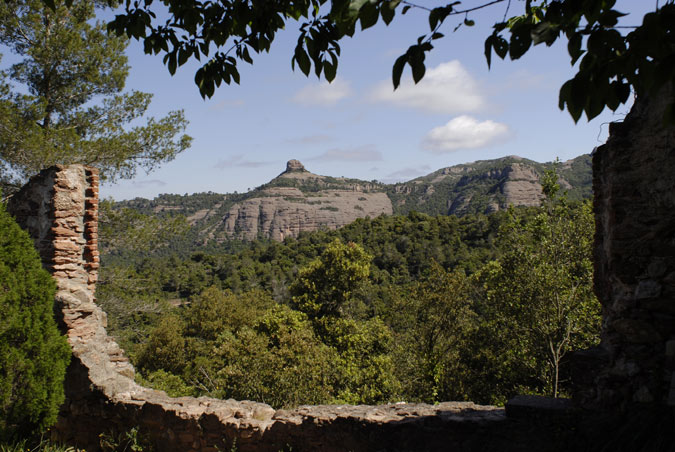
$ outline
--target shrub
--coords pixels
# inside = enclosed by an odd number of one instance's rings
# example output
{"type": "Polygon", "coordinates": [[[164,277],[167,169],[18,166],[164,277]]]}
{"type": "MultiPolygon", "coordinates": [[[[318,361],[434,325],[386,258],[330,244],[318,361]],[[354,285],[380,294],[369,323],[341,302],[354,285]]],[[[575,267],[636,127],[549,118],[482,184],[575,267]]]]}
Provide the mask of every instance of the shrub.
{"type": "Polygon", "coordinates": [[[65,338],[58,331],[53,312],[55,285],[49,273],[42,268],[39,256],[30,238],[5,211],[4,205],[0,204],[0,308],[3,318],[0,328],[0,441],[18,437],[24,437],[49,426],[55,421],[59,407],[64,399],[63,381],[70,356],[70,350],[65,338]]]}

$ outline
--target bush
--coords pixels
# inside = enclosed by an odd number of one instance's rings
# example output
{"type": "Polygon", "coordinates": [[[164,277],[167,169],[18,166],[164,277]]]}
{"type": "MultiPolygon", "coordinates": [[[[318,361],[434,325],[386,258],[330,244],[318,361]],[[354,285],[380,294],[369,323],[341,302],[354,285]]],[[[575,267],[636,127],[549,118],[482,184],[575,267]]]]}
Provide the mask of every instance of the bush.
{"type": "Polygon", "coordinates": [[[70,356],[70,350],[65,338],[58,332],[53,313],[55,284],[48,272],[42,269],[40,259],[28,234],[21,229],[5,210],[4,205],[0,204],[0,308],[3,318],[0,328],[0,441],[29,435],[47,427],[55,422],[59,407],[64,399],[63,381],[70,356]]]}

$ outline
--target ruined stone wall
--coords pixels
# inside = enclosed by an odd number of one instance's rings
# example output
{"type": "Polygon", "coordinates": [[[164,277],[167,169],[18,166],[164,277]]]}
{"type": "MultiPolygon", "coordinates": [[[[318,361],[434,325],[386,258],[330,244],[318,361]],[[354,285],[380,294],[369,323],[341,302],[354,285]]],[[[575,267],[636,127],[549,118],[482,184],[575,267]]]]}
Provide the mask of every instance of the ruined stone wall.
{"type": "Polygon", "coordinates": [[[603,308],[602,347],[607,353],[608,362],[586,395],[588,401],[597,406],[625,408],[633,403],[675,406],[675,127],[663,128],[663,111],[673,100],[672,91],[668,90],[655,97],[638,101],[623,122],[610,124],[610,136],[606,144],[598,148],[594,154],[593,163],[596,228],[595,257],[595,290],[603,308]]]}
{"type": "Polygon", "coordinates": [[[98,195],[99,170],[79,165],[68,167],[59,166],[51,171],[44,171],[31,179],[31,183],[24,187],[17,195],[10,199],[8,208],[34,239],[46,269],[50,271],[59,284],[74,284],[93,293],[95,289],[99,259],[97,243],[98,195]]]}
{"type": "MultiPolygon", "coordinates": [[[[363,451],[489,451],[572,450],[564,441],[551,442],[551,435],[561,429],[533,428],[531,422],[507,417],[504,409],[465,402],[449,402],[433,405],[403,403],[383,406],[305,406],[292,410],[276,410],[263,403],[205,398],[170,398],[163,392],[141,387],[134,382],[134,369],[117,344],[105,333],[106,315],[96,304],[94,294],[98,265],[97,236],[98,179],[96,169],[79,165],[51,167],[33,178],[11,201],[8,209],[32,236],[43,260],[44,266],[51,271],[57,283],[56,301],[61,323],[73,352],[65,383],[66,399],[52,433],[54,439],[94,451],[100,450],[100,434],[120,434],[137,426],[159,452],[177,452],[231,450],[233,444],[237,451],[363,451]]],[[[531,417],[532,408],[525,404],[525,417],[531,417]]]]}

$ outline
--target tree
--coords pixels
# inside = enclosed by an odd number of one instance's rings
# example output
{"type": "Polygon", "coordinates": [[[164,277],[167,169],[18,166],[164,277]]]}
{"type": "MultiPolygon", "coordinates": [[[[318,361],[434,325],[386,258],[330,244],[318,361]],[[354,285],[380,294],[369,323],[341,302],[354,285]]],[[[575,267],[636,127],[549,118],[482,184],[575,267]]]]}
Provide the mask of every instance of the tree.
{"type": "Polygon", "coordinates": [[[178,135],[187,127],[182,111],[175,111],[160,119],[149,118],[145,125],[130,127],[130,123],[139,121],[149,107],[152,95],[135,91],[122,93],[129,68],[124,52],[128,39],[107,35],[104,24],[93,23],[95,7],[104,3],[92,0],[77,0],[71,3],[70,9],[60,5],[49,10],[38,0],[9,0],[0,4],[0,43],[8,47],[20,60],[1,73],[0,88],[0,176],[6,181],[20,182],[41,169],[57,163],[83,163],[100,167],[102,179],[132,178],[139,167],[149,171],[161,163],[170,160],[190,145],[191,137],[178,135]]]}
{"type": "Polygon", "coordinates": [[[187,233],[190,227],[185,215],[172,215],[168,216],[148,215],[128,207],[116,207],[114,201],[107,199],[100,202],[99,207],[99,247],[102,254],[125,253],[141,254],[167,247],[173,242],[182,239],[187,233]]]}
{"type": "Polygon", "coordinates": [[[54,423],[60,406],[64,399],[63,382],[67,365],[70,359],[70,350],[65,338],[58,330],[53,315],[55,285],[49,273],[42,268],[40,259],[30,238],[5,211],[4,205],[0,203],[0,308],[3,318],[0,328],[0,441],[4,441],[13,436],[23,436],[40,430],[54,423]]]}
{"type": "Polygon", "coordinates": [[[404,395],[407,400],[419,400],[430,403],[446,400],[460,400],[466,398],[464,387],[473,385],[471,377],[462,371],[462,363],[460,357],[462,349],[467,347],[467,338],[470,332],[474,330],[477,322],[476,316],[471,307],[472,301],[469,280],[462,271],[448,272],[433,260],[430,269],[422,281],[416,281],[395,291],[395,296],[388,313],[389,323],[396,334],[396,361],[399,378],[404,385],[404,395]]]}
{"type": "Polygon", "coordinates": [[[319,258],[300,270],[297,278],[291,287],[291,291],[293,303],[297,309],[306,313],[311,319],[328,316],[338,316],[342,307],[350,298],[353,292],[367,279],[370,269],[371,256],[366,253],[361,246],[354,243],[343,244],[338,238],[328,245],[319,258]]]}
{"type": "Polygon", "coordinates": [[[224,331],[218,339],[213,353],[222,367],[216,372],[213,381],[217,385],[215,393],[221,397],[263,401],[275,407],[293,407],[304,404],[334,403],[333,386],[338,380],[336,376],[336,353],[317,338],[306,315],[281,304],[270,309],[250,327],[246,326],[237,331],[224,331]]]}
{"type": "Polygon", "coordinates": [[[505,391],[526,390],[541,392],[556,397],[561,393],[562,374],[564,358],[571,350],[587,348],[597,344],[600,321],[600,306],[592,290],[593,267],[591,254],[594,226],[590,203],[586,202],[576,207],[570,207],[562,200],[549,200],[547,208],[533,218],[522,222],[514,219],[506,227],[499,240],[506,251],[499,259],[486,265],[477,278],[483,289],[483,300],[478,303],[477,310],[485,319],[481,334],[490,337],[490,342],[492,366],[500,368],[501,380],[507,383],[505,391]]]}
{"type": "Polygon", "coordinates": [[[371,256],[365,252],[361,246],[351,242],[344,244],[338,239],[334,239],[317,258],[299,271],[297,278],[291,286],[292,302],[297,309],[307,315],[318,338],[339,354],[334,364],[339,377],[334,386],[336,400],[345,403],[379,403],[390,400],[398,389],[398,382],[393,375],[394,364],[390,355],[392,340],[390,329],[377,316],[361,322],[346,315],[346,306],[356,291],[366,282],[370,272],[371,256]]]}
{"type": "MultiPolygon", "coordinates": [[[[496,14],[499,18],[485,44],[485,55],[489,66],[493,52],[501,58],[519,59],[534,45],[543,43],[549,46],[562,37],[566,40],[572,65],[580,61],[576,76],[561,87],[559,107],[567,109],[576,122],[584,111],[589,119],[595,117],[606,107],[614,110],[627,101],[632,87],[639,96],[656,92],[666,84],[675,82],[675,72],[672,62],[675,52],[675,5],[672,0],[666,0],[643,18],[642,24],[626,28],[617,22],[623,13],[613,9],[616,0],[527,0],[514,4],[509,0],[480,0],[465,8],[457,0],[434,8],[400,0],[311,0],[270,2],[263,0],[222,0],[218,2],[198,2],[191,0],[161,0],[170,10],[169,21],[158,22],[153,1],[141,2],[126,0],[124,13],[118,15],[109,25],[109,29],[143,41],[146,54],[164,53],[164,61],[171,73],[191,58],[209,57],[194,77],[201,94],[210,97],[221,83],[239,83],[238,61],[252,63],[251,52],[258,53],[269,50],[276,33],[291,20],[303,20],[292,62],[307,76],[313,67],[317,76],[323,74],[329,82],[335,78],[340,52],[339,40],[354,35],[358,23],[362,30],[373,26],[381,19],[386,24],[391,23],[397,11],[404,15],[410,8],[428,13],[429,29],[393,64],[392,75],[394,87],[398,86],[404,67],[409,65],[415,83],[425,76],[425,54],[432,50],[434,41],[443,38],[445,29],[474,26],[471,14],[480,9],[502,7],[496,14]],[[510,16],[512,8],[518,8],[517,15],[510,16]],[[451,18],[460,18],[457,22],[449,24],[451,18]]],[[[666,115],[675,121],[675,102],[666,115]]],[[[53,4],[54,0],[42,0],[47,4],[53,4]]]]}

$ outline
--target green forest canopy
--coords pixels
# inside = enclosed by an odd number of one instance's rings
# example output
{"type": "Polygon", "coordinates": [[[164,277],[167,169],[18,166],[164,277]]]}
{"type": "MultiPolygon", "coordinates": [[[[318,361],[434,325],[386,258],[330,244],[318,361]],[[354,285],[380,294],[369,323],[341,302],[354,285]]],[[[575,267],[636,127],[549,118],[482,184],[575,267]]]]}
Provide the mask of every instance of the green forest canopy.
{"type": "Polygon", "coordinates": [[[469,400],[486,403],[502,403],[515,393],[569,394],[569,374],[565,359],[569,350],[596,344],[599,327],[599,306],[592,292],[591,248],[593,223],[589,202],[571,203],[557,197],[543,208],[515,209],[490,215],[432,216],[416,213],[359,220],[336,231],[318,231],[282,242],[254,241],[230,253],[197,251],[187,257],[162,251],[153,256],[135,249],[112,249],[104,256],[97,296],[109,316],[111,330],[134,360],[143,382],[177,395],[203,395],[255,399],[280,407],[308,403],[379,403],[400,400],[414,401],[469,400]]]}

